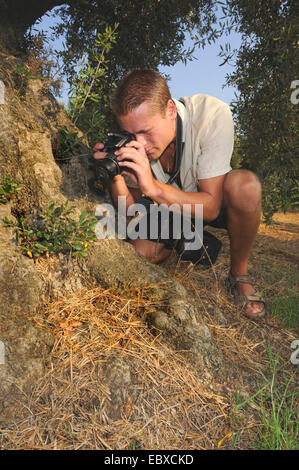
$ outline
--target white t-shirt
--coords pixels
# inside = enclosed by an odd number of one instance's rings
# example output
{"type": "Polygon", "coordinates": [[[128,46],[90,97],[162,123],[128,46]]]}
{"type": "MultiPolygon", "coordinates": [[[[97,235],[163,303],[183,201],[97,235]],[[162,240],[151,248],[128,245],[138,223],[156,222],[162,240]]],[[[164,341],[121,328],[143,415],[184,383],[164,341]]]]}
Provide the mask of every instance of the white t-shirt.
{"type": "MultiPolygon", "coordinates": [[[[198,192],[198,180],[219,176],[227,173],[232,169],[230,163],[233,150],[234,140],[234,127],[231,110],[227,104],[218,99],[208,95],[202,94],[197,94],[190,97],[185,97],[181,98],[181,102],[174,99],[178,112],[182,120],[182,139],[184,146],[180,170],[181,189],[186,192],[198,192]]],[[[160,181],[166,183],[169,177],[164,171],[159,160],[151,161],[151,167],[156,178],[160,181]]],[[[177,187],[176,183],[171,184],[177,187]]]]}

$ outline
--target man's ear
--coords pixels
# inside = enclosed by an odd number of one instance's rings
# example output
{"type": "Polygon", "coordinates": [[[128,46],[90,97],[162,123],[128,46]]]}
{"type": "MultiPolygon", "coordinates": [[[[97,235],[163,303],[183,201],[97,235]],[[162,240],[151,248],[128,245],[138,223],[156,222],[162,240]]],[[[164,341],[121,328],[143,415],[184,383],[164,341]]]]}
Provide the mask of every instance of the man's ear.
{"type": "Polygon", "coordinates": [[[176,119],[177,113],[176,105],[172,99],[171,99],[169,100],[168,101],[166,111],[166,115],[171,119],[176,119]]]}

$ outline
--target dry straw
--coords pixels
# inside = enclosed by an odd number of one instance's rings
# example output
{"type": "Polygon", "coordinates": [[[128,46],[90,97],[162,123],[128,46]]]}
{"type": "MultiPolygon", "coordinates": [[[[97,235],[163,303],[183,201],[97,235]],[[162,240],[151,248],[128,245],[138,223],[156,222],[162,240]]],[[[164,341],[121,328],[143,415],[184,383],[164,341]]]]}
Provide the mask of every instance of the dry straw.
{"type": "MultiPolygon", "coordinates": [[[[24,418],[1,432],[0,443],[2,448],[41,449],[202,449],[231,448],[234,436],[230,412],[232,396],[222,396],[205,389],[201,380],[201,371],[194,369],[184,356],[183,352],[175,351],[165,344],[163,337],[149,328],[147,321],[149,314],[159,306],[151,304],[150,288],[135,289],[119,292],[99,288],[85,288],[73,294],[58,298],[47,307],[39,327],[51,331],[55,337],[55,343],[48,360],[48,371],[20,407],[24,407],[24,418]]],[[[250,374],[266,365],[265,343],[271,337],[271,347],[277,351],[292,341],[292,335],[269,320],[256,324],[245,319],[238,313],[221,286],[221,279],[225,274],[228,257],[224,239],[224,251],[214,269],[209,271],[183,263],[173,257],[164,267],[188,289],[190,294],[198,303],[203,317],[224,357],[250,374]]],[[[256,417],[253,410],[247,415],[241,448],[249,447],[256,423],[256,417]]],[[[252,390],[246,390],[249,395],[256,391],[253,384],[252,390]]]]}
{"type": "Polygon", "coordinates": [[[95,289],[84,289],[75,295],[61,298],[49,305],[45,314],[46,323],[40,327],[49,328],[56,336],[55,345],[49,358],[48,374],[36,387],[28,401],[29,418],[17,424],[10,432],[6,432],[5,446],[12,445],[17,448],[72,449],[127,449],[135,446],[145,448],[202,448],[213,447],[223,437],[220,428],[210,440],[209,427],[218,428],[217,424],[227,420],[228,399],[204,390],[195,372],[180,354],[171,350],[161,342],[159,335],[153,335],[146,323],[146,317],[154,308],[143,290],[136,290],[119,295],[99,287],[95,289]],[[131,379],[124,389],[118,419],[114,420],[108,415],[114,393],[113,384],[103,382],[103,369],[112,364],[119,364],[120,374],[123,364],[129,366],[131,379]],[[75,325],[70,329],[66,326],[75,325]]]}

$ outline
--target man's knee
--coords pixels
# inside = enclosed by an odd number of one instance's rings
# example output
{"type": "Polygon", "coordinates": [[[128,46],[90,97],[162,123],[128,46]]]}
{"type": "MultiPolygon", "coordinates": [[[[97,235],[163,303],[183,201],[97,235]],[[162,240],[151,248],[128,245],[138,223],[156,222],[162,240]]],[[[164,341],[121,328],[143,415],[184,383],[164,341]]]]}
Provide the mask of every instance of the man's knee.
{"type": "Polygon", "coordinates": [[[165,248],[164,244],[141,239],[137,239],[135,240],[131,240],[130,242],[134,247],[137,252],[143,256],[149,261],[155,264],[157,264],[161,262],[169,256],[171,250],[165,248]]]}
{"type": "Polygon", "coordinates": [[[253,212],[260,207],[261,202],[262,188],[261,183],[257,176],[252,172],[248,170],[232,170],[227,176],[224,182],[224,201],[226,207],[231,207],[238,210],[248,212],[253,212]]]}

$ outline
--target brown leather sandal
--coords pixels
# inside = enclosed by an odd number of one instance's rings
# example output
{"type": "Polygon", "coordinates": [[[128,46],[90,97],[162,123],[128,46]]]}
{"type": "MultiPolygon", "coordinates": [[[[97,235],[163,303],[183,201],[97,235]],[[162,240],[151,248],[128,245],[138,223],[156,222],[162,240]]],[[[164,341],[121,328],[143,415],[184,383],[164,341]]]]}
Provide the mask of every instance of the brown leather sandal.
{"type": "Polygon", "coordinates": [[[237,288],[237,283],[242,283],[249,284],[254,286],[254,279],[249,275],[242,275],[234,276],[230,273],[226,281],[226,287],[231,293],[234,297],[234,301],[235,305],[240,307],[246,317],[252,320],[257,320],[263,318],[265,315],[265,302],[260,293],[256,291],[252,294],[249,295],[239,294],[237,288]],[[248,313],[245,309],[247,305],[252,302],[259,302],[264,304],[264,308],[260,312],[252,313],[248,313]]]}

